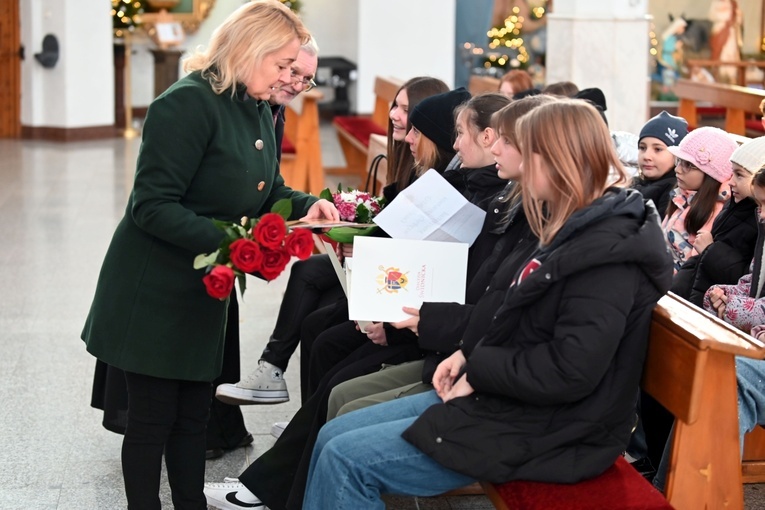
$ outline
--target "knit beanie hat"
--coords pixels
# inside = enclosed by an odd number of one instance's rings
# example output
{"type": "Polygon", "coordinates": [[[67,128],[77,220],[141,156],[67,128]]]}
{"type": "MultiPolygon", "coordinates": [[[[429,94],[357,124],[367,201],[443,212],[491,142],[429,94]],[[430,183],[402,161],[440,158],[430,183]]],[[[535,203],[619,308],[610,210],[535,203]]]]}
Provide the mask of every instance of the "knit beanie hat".
{"type": "Polygon", "coordinates": [[[659,112],[659,114],[648,120],[639,133],[638,142],[646,137],[651,137],[659,139],[668,146],[675,146],[679,144],[688,133],[688,123],[684,118],[672,115],[665,111],[659,112]]]}
{"type": "Polygon", "coordinates": [[[765,137],[759,137],[750,140],[737,148],[730,157],[730,161],[740,166],[751,173],[755,173],[765,165],[765,137]]]}
{"type": "Polygon", "coordinates": [[[600,88],[588,88],[581,90],[573,96],[573,98],[585,100],[594,106],[598,111],[606,124],[608,126],[608,121],[605,115],[607,108],[606,99],[604,94],[600,88]]]}
{"type": "Polygon", "coordinates": [[[675,156],[691,163],[708,175],[721,183],[728,181],[732,175],[732,169],[730,163],[731,154],[736,150],[737,144],[727,133],[721,129],[713,127],[702,127],[692,131],[682,140],[678,146],[671,146],[667,149],[675,156]]]}
{"type": "Polygon", "coordinates": [[[471,98],[470,94],[464,87],[444,93],[428,97],[416,105],[409,115],[409,122],[425,136],[436,144],[439,148],[449,151],[453,151],[455,124],[454,109],[471,98]]]}

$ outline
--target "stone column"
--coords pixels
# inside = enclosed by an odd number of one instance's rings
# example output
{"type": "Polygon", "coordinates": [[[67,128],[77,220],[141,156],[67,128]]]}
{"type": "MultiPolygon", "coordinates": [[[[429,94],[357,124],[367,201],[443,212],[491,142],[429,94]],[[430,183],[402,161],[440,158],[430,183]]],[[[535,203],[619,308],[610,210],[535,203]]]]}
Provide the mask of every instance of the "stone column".
{"type": "Polygon", "coordinates": [[[649,116],[649,17],[647,13],[647,0],[555,0],[553,10],[548,16],[546,78],[547,84],[559,81],[571,81],[581,88],[598,87],[605,93],[607,104],[606,114],[611,130],[629,131],[637,134],[649,116]]]}

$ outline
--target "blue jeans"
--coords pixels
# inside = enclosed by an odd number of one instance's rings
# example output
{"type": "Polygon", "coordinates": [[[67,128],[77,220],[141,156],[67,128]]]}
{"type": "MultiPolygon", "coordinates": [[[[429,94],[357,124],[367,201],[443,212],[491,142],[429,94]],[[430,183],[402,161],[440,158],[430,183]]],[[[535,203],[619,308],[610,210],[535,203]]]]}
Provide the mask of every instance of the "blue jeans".
{"type": "Polygon", "coordinates": [[[402,432],[412,424],[428,407],[442,402],[434,391],[399,399],[358,410],[338,417],[325,424],[320,432],[312,455],[303,510],[332,510],[384,509],[386,505],[379,499],[382,493],[418,496],[432,496],[473,483],[474,479],[446,468],[439,464],[401,437],[402,432]]]}
{"type": "MultiPolygon", "coordinates": [[[[740,453],[743,454],[744,437],[746,433],[751,432],[758,424],[765,424],[765,360],[759,360],[743,357],[736,357],[737,400],[740,446],[740,453]]],[[[653,483],[659,490],[663,491],[671,452],[671,444],[673,435],[671,434],[668,440],[653,483]]]]}

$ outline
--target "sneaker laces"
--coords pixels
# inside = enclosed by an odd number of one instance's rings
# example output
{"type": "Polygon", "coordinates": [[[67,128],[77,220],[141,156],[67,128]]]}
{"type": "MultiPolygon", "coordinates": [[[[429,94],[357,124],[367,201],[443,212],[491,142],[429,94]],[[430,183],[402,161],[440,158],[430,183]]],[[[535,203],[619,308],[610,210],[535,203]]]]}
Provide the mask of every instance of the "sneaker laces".
{"type": "Polygon", "coordinates": [[[229,489],[233,490],[240,489],[245,486],[235,478],[224,478],[224,482],[210,482],[204,484],[205,488],[216,489],[229,489]]]}
{"type": "Polygon", "coordinates": [[[249,384],[255,383],[261,376],[261,374],[264,374],[266,369],[263,361],[260,360],[257,368],[249,374],[236,385],[244,384],[246,386],[249,384]]]}

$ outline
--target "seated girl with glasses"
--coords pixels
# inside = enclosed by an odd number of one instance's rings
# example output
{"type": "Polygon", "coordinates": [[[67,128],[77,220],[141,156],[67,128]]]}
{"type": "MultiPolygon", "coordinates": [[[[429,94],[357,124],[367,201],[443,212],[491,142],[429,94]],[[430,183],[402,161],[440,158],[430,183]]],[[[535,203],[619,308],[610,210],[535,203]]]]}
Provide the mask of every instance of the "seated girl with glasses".
{"type": "Polygon", "coordinates": [[[725,201],[730,197],[730,191],[722,186],[732,177],[732,168],[729,159],[738,144],[722,129],[711,127],[702,127],[691,132],[676,146],[667,147],[669,151],[677,158],[675,170],[677,177],[677,187],[673,190],[662,227],[674,261],[675,273],[691,257],[702,251],[705,246],[696,246],[698,233],[710,231],[714,220],[721,210],[725,201]]]}

